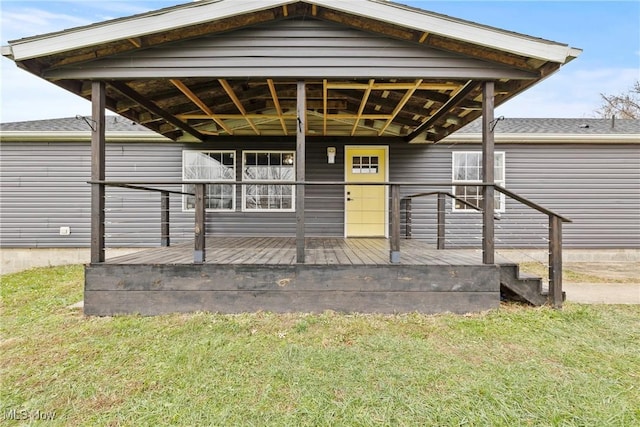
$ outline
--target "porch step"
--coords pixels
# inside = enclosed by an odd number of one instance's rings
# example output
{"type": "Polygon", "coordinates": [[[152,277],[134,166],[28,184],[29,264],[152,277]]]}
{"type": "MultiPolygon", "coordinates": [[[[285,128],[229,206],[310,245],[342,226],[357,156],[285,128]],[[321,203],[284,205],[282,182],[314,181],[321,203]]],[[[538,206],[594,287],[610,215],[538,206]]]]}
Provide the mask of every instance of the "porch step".
{"type": "Polygon", "coordinates": [[[505,263],[500,265],[500,285],[501,295],[503,299],[527,303],[536,306],[541,306],[547,303],[547,292],[543,291],[542,279],[536,276],[520,272],[518,264],[505,263]]]}

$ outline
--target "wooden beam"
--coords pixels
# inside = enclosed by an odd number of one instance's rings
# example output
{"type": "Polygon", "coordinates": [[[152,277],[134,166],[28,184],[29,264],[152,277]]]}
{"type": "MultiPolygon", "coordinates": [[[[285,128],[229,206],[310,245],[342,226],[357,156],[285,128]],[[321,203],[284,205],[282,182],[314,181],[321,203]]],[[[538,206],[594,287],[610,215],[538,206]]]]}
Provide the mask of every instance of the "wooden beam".
{"type": "Polygon", "coordinates": [[[354,124],[351,133],[352,137],[355,133],[359,123],[362,118],[362,114],[366,106],[374,84],[376,79],[370,79],[367,87],[364,93],[358,110],[357,117],[354,124]]]}
{"type": "Polygon", "coordinates": [[[277,112],[277,116],[280,121],[283,130],[284,136],[288,135],[288,132],[284,118],[283,112],[280,105],[276,89],[274,83],[272,79],[267,79],[267,82],[270,92],[272,98],[277,112]]]}
{"type": "MultiPolygon", "coordinates": [[[[460,88],[462,84],[456,83],[422,83],[416,88],[416,83],[408,83],[374,83],[371,87],[372,90],[408,90],[412,89],[423,90],[432,90],[436,91],[443,90],[455,90],[460,88]]],[[[327,82],[327,89],[356,89],[365,90],[370,87],[369,83],[355,83],[327,82]]]]}
{"type": "Polygon", "coordinates": [[[200,264],[205,262],[206,258],[206,213],[205,196],[206,184],[196,183],[195,186],[195,211],[194,220],[195,224],[194,229],[194,263],[200,264]]]}
{"type": "MultiPolygon", "coordinates": [[[[494,184],[494,94],[494,82],[490,81],[483,84],[482,138],[482,179],[484,184],[494,184]]],[[[483,264],[494,264],[495,251],[494,234],[494,214],[495,206],[494,195],[495,191],[493,185],[484,185],[483,190],[483,258],[483,264]]]]}
{"type": "Polygon", "coordinates": [[[391,187],[391,227],[390,250],[390,263],[400,263],[400,186],[394,183],[391,187]]]}
{"type": "Polygon", "coordinates": [[[180,129],[201,141],[205,140],[205,136],[192,127],[180,120],[170,113],[164,110],[151,101],[147,99],[124,83],[116,81],[112,81],[109,85],[122,94],[150,112],[160,117],[169,123],[180,129]]]}
{"type": "Polygon", "coordinates": [[[555,308],[562,308],[563,301],[562,278],[562,220],[559,216],[553,215],[549,215],[549,279],[548,302],[555,308]]]}
{"type": "Polygon", "coordinates": [[[323,104],[323,135],[327,135],[327,108],[328,96],[327,79],[323,79],[323,99],[322,97],[323,104]]]}
{"type": "Polygon", "coordinates": [[[161,212],[160,216],[161,220],[161,247],[170,247],[170,191],[161,191],[161,212]]]}
{"type": "Polygon", "coordinates": [[[456,92],[434,113],[424,122],[408,135],[404,138],[406,142],[412,142],[425,132],[439,119],[460,103],[476,88],[479,83],[472,80],[470,80],[456,92]]]}
{"type": "MultiPolygon", "coordinates": [[[[296,126],[296,181],[305,181],[305,168],[306,156],[305,152],[306,146],[305,136],[306,122],[306,86],[304,81],[297,82],[297,110],[298,116],[296,126]]],[[[296,185],[296,262],[302,265],[305,261],[305,185],[296,185]]]]}
{"type": "Polygon", "coordinates": [[[211,120],[212,120],[228,133],[229,135],[233,135],[233,131],[220,119],[216,116],[210,108],[195,94],[183,83],[181,81],[174,79],[170,79],[170,82],[177,88],[190,100],[199,107],[202,111],[206,113],[211,120]]]}
{"type": "Polygon", "coordinates": [[[392,113],[392,117],[387,120],[387,121],[379,131],[377,136],[381,136],[391,124],[395,118],[409,100],[413,94],[417,89],[422,82],[422,78],[416,81],[416,82],[414,87],[408,90],[400,101],[396,106],[392,113]]]}
{"type": "MultiPolygon", "coordinates": [[[[92,82],[92,122],[94,126],[92,130],[91,139],[91,150],[92,154],[91,165],[91,177],[92,181],[104,181],[106,161],[105,113],[106,91],[104,82],[92,82]]],[[[93,183],[91,186],[91,263],[101,263],[105,261],[105,185],[93,183]]]]}
{"type": "Polygon", "coordinates": [[[260,135],[260,131],[252,121],[251,119],[247,117],[247,112],[242,103],[236,95],[233,89],[225,79],[218,79],[219,82],[227,94],[238,109],[242,115],[242,116],[247,122],[251,127],[257,135],[260,135]]]}

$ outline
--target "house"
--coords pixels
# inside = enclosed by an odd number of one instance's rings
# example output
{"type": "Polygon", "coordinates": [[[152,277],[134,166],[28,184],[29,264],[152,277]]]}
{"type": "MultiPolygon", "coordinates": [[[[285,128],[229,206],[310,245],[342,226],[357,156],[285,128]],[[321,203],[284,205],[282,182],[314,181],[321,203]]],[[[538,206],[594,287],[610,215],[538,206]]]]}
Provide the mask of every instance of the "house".
{"type": "MultiPolygon", "coordinates": [[[[92,314],[209,310],[230,312],[247,310],[446,311],[465,312],[498,306],[501,286],[534,303],[561,305],[562,227],[570,218],[511,191],[508,153],[495,150],[495,132],[504,122],[494,118],[494,109],[581,54],[578,48],[468,22],[386,1],[281,0],[247,1],[220,0],[199,2],[12,42],[2,52],[28,71],[92,101],[92,116],[77,122],[90,128],[91,158],[72,145],[67,146],[90,171],[91,195],[71,202],[89,214],[91,259],[86,268],[85,313],[92,314]],[[540,283],[519,279],[516,266],[496,257],[496,225],[511,209],[507,198],[534,210],[544,223],[541,232],[551,251],[549,296],[541,294],[540,283]],[[145,142],[107,142],[106,108],[158,134],[145,142]],[[459,129],[481,117],[481,142],[441,157],[459,129]],[[106,259],[105,246],[162,245],[137,254],[106,259]],[[446,198],[454,200],[455,221],[446,220],[446,198]],[[428,234],[435,229],[437,250],[428,249],[428,234]],[[446,233],[461,233],[454,246],[446,233]],[[460,251],[473,246],[481,248],[478,254],[460,251]]],[[[58,239],[72,240],[83,231],[65,220],[53,221],[58,239]]],[[[65,146],[60,141],[31,154],[28,158],[65,146]]],[[[507,238],[517,247],[523,237],[507,238]]],[[[510,230],[521,234],[519,224],[510,230]]]]}

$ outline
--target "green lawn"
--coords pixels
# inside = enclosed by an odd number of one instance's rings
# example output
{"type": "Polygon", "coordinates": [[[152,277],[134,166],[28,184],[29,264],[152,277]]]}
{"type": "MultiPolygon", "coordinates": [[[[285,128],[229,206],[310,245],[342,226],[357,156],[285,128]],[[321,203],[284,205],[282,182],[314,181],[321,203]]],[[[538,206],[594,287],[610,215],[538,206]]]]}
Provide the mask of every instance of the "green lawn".
{"type": "Polygon", "coordinates": [[[640,425],[640,307],[566,304],[562,311],[505,304],[499,310],[473,315],[345,315],[329,312],[318,315],[261,313],[236,315],[197,314],[157,316],[84,317],[79,309],[67,308],[82,298],[83,269],[79,266],[34,269],[2,277],[1,398],[3,415],[14,408],[17,415],[35,416],[55,411],[55,420],[45,425],[287,425],[386,425],[503,426],[528,425],[625,426],[640,425]]]}

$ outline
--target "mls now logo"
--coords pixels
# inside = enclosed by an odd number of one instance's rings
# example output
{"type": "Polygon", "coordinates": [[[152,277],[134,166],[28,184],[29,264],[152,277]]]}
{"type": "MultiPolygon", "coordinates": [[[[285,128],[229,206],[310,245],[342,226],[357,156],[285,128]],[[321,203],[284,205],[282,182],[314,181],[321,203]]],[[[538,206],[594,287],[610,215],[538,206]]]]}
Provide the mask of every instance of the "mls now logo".
{"type": "Polygon", "coordinates": [[[56,415],[56,411],[47,411],[35,410],[31,411],[26,409],[7,409],[4,414],[4,420],[23,421],[27,420],[32,421],[51,421],[55,419],[56,415]]]}

